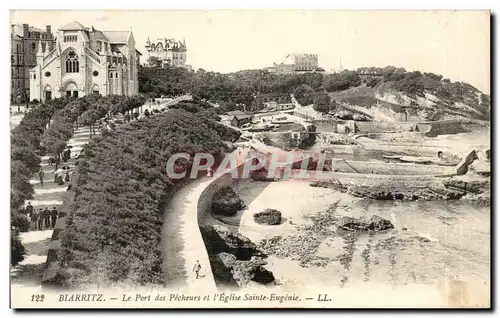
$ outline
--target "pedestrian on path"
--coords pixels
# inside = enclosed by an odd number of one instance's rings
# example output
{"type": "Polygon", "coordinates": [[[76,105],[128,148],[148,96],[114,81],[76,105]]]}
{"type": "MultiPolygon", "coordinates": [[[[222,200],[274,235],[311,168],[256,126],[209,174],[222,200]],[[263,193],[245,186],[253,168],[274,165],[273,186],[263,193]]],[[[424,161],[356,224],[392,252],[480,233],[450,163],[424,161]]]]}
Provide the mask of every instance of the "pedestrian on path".
{"type": "Polygon", "coordinates": [[[56,208],[57,207],[52,207],[54,208],[50,211],[51,221],[52,228],[54,228],[58,217],[58,212],[56,208]]]}
{"type": "Polygon", "coordinates": [[[36,218],[37,220],[38,230],[42,230],[43,226],[43,210],[44,209],[40,208],[38,213],[37,214],[37,218],[36,218]]]}
{"type": "Polygon", "coordinates": [[[43,186],[44,176],[44,172],[43,167],[41,167],[38,173],[40,181],[40,184],[42,188],[43,186]]]}
{"type": "Polygon", "coordinates": [[[199,277],[199,273],[201,269],[201,266],[198,260],[197,260],[193,268],[193,272],[194,271],[196,275],[196,279],[200,278],[199,277]]]}
{"type": "Polygon", "coordinates": [[[38,230],[39,228],[38,222],[39,218],[39,215],[35,210],[32,214],[31,218],[31,222],[33,222],[33,224],[34,230],[38,230]]]}
{"type": "Polygon", "coordinates": [[[45,228],[49,228],[50,226],[50,217],[51,213],[48,207],[47,206],[43,212],[43,215],[45,228]]]}
{"type": "Polygon", "coordinates": [[[32,207],[31,202],[28,202],[28,203],[25,209],[26,213],[30,219],[32,218],[33,214],[33,205],[32,207]]]}
{"type": "Polygon", "coordinates": [[[65,181],[68,182],[70,181],[69,169],[70,171],[69,167],[66,167],[65,177],[65,181]]]}

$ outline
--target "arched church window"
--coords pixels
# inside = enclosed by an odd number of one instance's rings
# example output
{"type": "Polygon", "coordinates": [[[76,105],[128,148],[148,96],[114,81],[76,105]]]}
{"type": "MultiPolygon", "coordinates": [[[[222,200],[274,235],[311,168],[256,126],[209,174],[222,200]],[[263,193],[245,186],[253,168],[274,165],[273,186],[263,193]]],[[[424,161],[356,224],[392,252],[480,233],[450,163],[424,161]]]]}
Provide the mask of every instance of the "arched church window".
{"type": "Polygon", "coordinates": [[[70,51],[67,56],[66,61],[66,72],[69,73],[78,73],[79,71],[79,65],[78,56],[74,51],[70,51]]]}

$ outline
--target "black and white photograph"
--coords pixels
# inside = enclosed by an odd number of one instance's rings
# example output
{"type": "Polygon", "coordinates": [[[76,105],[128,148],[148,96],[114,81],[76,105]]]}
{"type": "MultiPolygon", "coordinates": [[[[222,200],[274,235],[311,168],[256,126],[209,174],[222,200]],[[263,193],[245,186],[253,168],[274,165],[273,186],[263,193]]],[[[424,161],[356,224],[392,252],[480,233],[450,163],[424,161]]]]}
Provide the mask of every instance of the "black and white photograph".
{"type": "Polygon", "coordinates": [[[491,11],[485,10],[202,10],[29,10],[10,10],[10,291],[10,308],[304,308],[352,309],[373,308],[465,308],[486,309],[491,307],[491,128],[491,11]]]}

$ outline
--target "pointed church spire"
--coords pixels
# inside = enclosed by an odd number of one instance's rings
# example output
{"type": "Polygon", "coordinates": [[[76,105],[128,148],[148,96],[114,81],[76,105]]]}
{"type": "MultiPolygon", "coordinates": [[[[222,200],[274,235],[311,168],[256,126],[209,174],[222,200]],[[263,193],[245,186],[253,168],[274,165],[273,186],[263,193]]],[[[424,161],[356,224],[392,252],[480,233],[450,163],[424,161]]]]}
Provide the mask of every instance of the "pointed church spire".
{"type": "Polygon", "coordinates": [[[42,43],[40,39],[39,41],[37,55],[38,56],[43,56],[43,54],[42,43]]]}

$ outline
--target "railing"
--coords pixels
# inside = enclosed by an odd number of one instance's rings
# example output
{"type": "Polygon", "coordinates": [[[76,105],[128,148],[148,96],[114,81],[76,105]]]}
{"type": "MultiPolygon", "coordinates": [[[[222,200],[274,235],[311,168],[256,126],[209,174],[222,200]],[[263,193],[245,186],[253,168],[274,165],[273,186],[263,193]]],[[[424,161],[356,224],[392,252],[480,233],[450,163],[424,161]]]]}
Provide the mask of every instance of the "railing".
{"type": "Polygon", "coordinates": [[[55,48],[46,56],[45,56],[43,60],[44,64],[44,65],[51,61],[51,60],[57,56],[57,49],[55,48]]]}
{"type": "Polygon", "coordinates": [[[100,60],[99,55],[92,50],[88,47],[85,47],[86,52],[88,52],[88,53],[92,58],[93,59],[98,63],[100,64],[100,60]]]}

